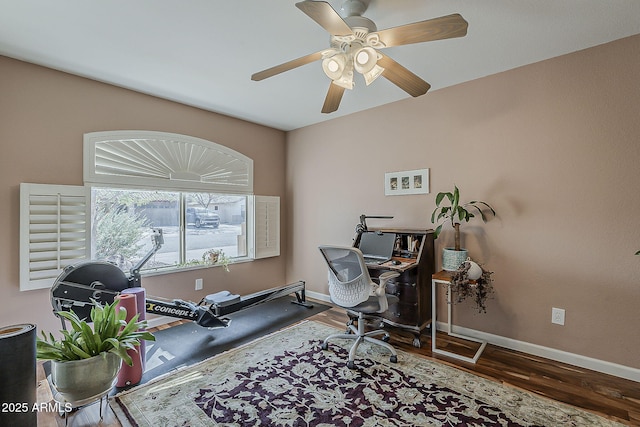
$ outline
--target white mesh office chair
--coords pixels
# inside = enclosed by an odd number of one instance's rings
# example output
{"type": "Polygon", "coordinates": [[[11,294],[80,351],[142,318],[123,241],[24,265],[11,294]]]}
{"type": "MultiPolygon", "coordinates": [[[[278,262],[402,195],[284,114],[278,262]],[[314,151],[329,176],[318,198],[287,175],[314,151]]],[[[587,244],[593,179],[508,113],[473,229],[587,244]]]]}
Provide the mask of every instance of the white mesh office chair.
{"type": "Polygon", "coordinates": [[[329,291],[332,302],[339,306],[347,309],[358,314],[357,328],[349,322],[347,333],[333,334],[326,338],[322,345],[322,350],[327,350],[329,341],[333,339],[346,339],[355,340],[350,350],[347,366],[351,369],[355,368],[354,360],[358,346],[364,341],[385,347],[391,352],[390,362],[397,363],[397,354],[393,347],[384,341],[372,337],[378,335],[384,335],[383,340],[388,340],[389,336],[383,329],[365,332],[364,315],[373,315],[384,312],[388,309],[389,300],[398,298],[385,295],[386,284],[389,279],[400,276],[397,272],[389,271],[381,274],[377,285],[370,277],[361,251],[353,247],[331,246],[320,246],[319,248],[329,268],[329,291]]]}

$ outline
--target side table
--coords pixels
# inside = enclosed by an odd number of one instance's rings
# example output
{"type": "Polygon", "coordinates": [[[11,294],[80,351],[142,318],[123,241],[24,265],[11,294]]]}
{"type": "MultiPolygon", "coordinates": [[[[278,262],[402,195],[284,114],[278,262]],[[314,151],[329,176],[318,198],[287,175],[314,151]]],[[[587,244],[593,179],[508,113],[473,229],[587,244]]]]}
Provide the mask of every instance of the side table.
{"type": "Polygon", "coordinates": [[[452,312],[451,281],[451,273],[443,270],[432,275],[432,323],[431,327],[432,339],[432,353],[440,354],[471,363],[476,363],[481,354],[485,348],[487,343],[486,341],[466,336],[452,332],[452,312]],[[447,313],[448,311],[447,331],[448,335],[479,343],[481,344],[473,357],[468,357],[442,349],[438,349],[436,345],[436,289],[438,284],[442,284],[447,286],[447,313]]]}

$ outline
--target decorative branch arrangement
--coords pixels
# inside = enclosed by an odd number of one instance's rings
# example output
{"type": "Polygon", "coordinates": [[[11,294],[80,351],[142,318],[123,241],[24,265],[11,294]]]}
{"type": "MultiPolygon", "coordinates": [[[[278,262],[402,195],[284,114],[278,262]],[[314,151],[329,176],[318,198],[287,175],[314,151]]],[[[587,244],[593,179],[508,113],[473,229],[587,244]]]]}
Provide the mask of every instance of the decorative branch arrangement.
{"type": "Polygon", "coordinates": [[[450,284],[451,292],[455,293],[456,297],[454,302],[459,303],[463,301],[468,297],[472,297],[479,313],[486,313],[486,301],[494,290],[492,284],[493,280],[492,276],[493,272],[486,270],[480,266],[482,273],[480,277],[474,281],[469,279],[468,273],[472,263],[467,262],[463,262],[457,270],[452,272],[450,284]]]}

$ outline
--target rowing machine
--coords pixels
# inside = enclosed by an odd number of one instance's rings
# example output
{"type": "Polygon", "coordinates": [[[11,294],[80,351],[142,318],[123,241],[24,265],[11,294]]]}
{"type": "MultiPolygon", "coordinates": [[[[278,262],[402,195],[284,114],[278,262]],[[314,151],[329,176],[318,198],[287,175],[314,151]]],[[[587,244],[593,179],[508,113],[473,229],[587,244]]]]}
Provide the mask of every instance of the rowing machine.
{"type": "MultiPolygon", "coordinates": [[[[89,261],[66,267],[57,278],[51,289],[51,302],[55,313],[62,311],[73,311],[81,318],[89,319],[94,301],[102,304],[114,302],[116,296],[126,289],[141,286],[140,269],[164,243],[161,229],[153,229],[153,249],[132,268],[129,277],[114,264],[100,261],[89,261]]],[[[147,297],[145,303],[145,312],[195,321],[198,325],[209,328],[227,327],[231,320],[221,317],[291,294],[297,295],[294,303],[310,308],[314,307],[306,302],[304,280],[295,283],[243,296],[224,291],[208,295],[198,303],[176,299],[171,300],[154,297],[147,297]]],[[[65,327],[64,318],[60,317],[64,329],[65,327]]]]}

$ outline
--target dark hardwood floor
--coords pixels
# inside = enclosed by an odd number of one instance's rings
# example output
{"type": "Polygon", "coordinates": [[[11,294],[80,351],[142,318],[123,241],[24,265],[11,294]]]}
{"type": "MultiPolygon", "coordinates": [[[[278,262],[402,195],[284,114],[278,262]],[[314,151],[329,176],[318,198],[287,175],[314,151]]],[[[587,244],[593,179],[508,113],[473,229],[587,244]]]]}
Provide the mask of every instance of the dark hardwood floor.
{"type": "MultiPolygon", "coordinates": [[[[393,330],[390,343],[397,348],[407,352],[414,353],[510,386],[530,391],[543,396],[594,412],[627,425],[640,425],[640,383],[620,378],[498,347],[488,344],[476,365],[440,356],[432,356],[430,337],[423,337],[423,347],[419,349],[412,346],[413,334],[393,330]]],[[[110,427],[122,426],[107,404],[103,404],[103,420],[99,416],[99,406],[97,403],[72,412],[66,421],[69,427],[105,426],[110,427]]],[[[438,347],[444,347],[461,354],[472,356],[476,349],[476,344],[438,333],[438,347]]],[[[342,309],[333,308],[309,318],[342,329],[348,317],[342,309]]],[[[54,413],[43,412],[38,415],[38,426],[56,427],[65,425],[65,419],[54,413]]],[[[41,366],[39,365],[39,375],[38,402],[48,402],[52,397],[41,366]]]]}

